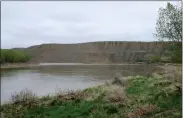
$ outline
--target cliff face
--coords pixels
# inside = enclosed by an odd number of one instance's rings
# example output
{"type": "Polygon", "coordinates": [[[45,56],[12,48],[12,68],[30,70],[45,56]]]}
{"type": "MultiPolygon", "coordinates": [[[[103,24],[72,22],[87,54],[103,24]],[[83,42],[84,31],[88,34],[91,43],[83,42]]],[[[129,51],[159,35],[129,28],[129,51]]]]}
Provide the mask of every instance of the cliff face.
{"type": "Polygon", "coordinates": [[[32,62],[36,62],[65,63],[83,63],[102,62],[130,62],[140,60],[144,58],[148,55],[161,55],[165,53],[166,52],[165,48],[167,44],[168,43],[158,42],[90,42],[90,43],[70,44],[46,44],[35,46],[30,47],[25,49],[26,52],[32,56],[32,62]]]}

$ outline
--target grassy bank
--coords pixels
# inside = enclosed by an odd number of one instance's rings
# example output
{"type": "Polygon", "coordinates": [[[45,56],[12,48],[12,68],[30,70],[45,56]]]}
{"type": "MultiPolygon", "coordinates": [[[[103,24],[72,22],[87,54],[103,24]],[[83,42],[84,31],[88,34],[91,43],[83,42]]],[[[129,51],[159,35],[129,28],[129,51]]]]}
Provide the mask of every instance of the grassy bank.
{"type": "Polygon", "coordinates": [[[26,62],[30,60],[30,56],[25,53],[25,52],[18,50],[5,49],[1,49],[1,55],[0,62],[1,64],[8,63],[17,63],[26,62]]]}
{"type": "Polygon", "coordinates": [[[180,83],[175,81],[171,81],[163,78],[160,76],[147,77],[139,76],[134,77],[130,77],[125,85],[123,86],[116,84],[107,83],[103,85],[91,88],[86,89],[82,91],[68,91],[67,94],[63,94],[63,92],[59,92],[56,96],[47,96],[40,98],[36,97],[31,91],[24,91],[19,94],[15,94],[12,98],[12,103],[3,105],[1,108],[1,111],[4,117],[5,118],[139,118],[151,118],[149,117],[158,118],[181,118],[181,103],[182,97],[181,90],[177,87],[180,83]]]}

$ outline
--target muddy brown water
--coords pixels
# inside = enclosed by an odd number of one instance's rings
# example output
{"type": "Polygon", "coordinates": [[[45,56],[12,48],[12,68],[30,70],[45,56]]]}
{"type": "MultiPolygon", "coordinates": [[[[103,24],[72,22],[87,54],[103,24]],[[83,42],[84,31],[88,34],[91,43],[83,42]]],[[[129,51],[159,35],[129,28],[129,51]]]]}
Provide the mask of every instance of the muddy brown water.
{"type": "Polygon", "coordinates": [[[118,65],[120,64],[112,65],[100,65],[96,64],[94,65],[72,64],[43,64],[40,66],[29,68],[5,69],[1,69],[1,104],[10,101],[11,97],[11,95],[15,92],[20,92],[21,90],[28,89],[32,91],[38,95],[38,96],[42,96],[50,94],[53,94],[59,90],[66,90],[70,89],[75,90],[80,90],[105,83],[106,80],[110,80],[115,77],[114,76],[115,74],[120,72],[123,76],[145,75],[149,75],[156,71],[157,71],[158,68],[154,65],[142,64],[124,64],[118,65]]]}

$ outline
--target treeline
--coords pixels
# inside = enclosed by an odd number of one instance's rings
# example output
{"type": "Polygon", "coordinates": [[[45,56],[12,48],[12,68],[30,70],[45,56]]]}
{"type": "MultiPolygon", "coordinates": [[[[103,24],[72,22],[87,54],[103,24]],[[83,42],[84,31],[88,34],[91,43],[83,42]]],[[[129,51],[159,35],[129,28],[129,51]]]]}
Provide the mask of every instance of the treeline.
{"type": "Polygon", "coordinates": [[[31,57],[23,51],[8,49],[1,49],[0,61],[1,65],[3,63],[14,63],[25,62],[29,61],[31,57]]]}

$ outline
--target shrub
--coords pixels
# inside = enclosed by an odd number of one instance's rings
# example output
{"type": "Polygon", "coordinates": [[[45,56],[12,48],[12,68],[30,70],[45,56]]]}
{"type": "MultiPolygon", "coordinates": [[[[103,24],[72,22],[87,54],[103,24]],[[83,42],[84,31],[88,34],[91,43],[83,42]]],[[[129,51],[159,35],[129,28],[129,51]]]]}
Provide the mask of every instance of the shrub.
{"type": "Polygon", "coordinates": [[[36,93],[34,93],[30,90],[26,89],[24,90],[23,90],[19,93],[15,93],[12,95],[12,99],[11,100],[13,104],[24,103],[28,103],[33,104],[33,102],[35,102],[37,98],[38,97],[34,94],[36,93]]]}
{"type": "Polygon", "coordinates": [[[149,61],[152,63],[159,62],[161,62],[161,57],[159,56],[154,56],[156,55],[152,56],[151,56],[149,61]]]}
{"type": "Polygon", "coordinates": [[[123,88],[118,86],[111,85],[108,91],[107,90],[106,98],[107,100],[113,103],[121,102],[122,103],[126,103],[127,101],[126,94],[123,88]]]}
{"type": "Polygon", "coordinates": [[[114,84],[122,86],[126,86],[128,84],[128,80],[125,78],[119,73],[118,72],[115,76],[115,77],[112,82],[112,84],[114,84]]]}
{"type": "Polygon", "coordinates": [[[161,58],[161,62],[166,63],[170,63],[171,62],[171,58],[169,57],[162,56],[161,58]]]}
{"type": "Polygon", "coordinates": [[[175,63],[181,63],[182,61],[182,42],[178,43],[175,43],[171,44],[168,46],[168,50],[172,52],[171,53],[170,57],[172,62],[175,63]]]}
{"type": "Polygon", "coordinates": [[[144,62],[144,60],[142,59],[137,59],[136,62],[144,62]]]}

